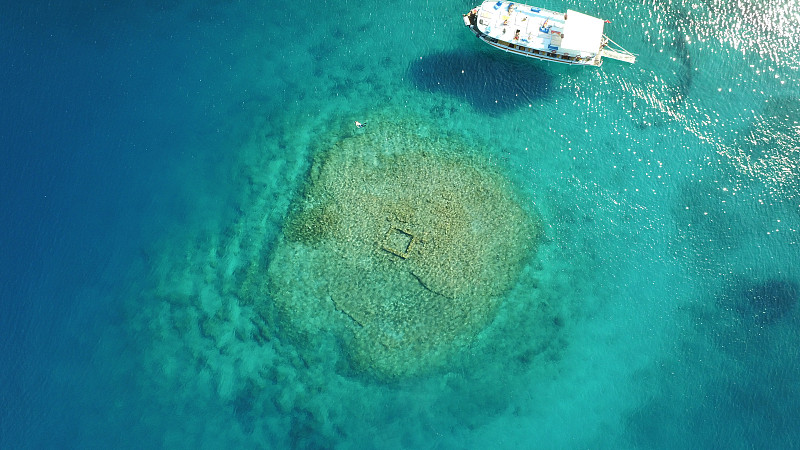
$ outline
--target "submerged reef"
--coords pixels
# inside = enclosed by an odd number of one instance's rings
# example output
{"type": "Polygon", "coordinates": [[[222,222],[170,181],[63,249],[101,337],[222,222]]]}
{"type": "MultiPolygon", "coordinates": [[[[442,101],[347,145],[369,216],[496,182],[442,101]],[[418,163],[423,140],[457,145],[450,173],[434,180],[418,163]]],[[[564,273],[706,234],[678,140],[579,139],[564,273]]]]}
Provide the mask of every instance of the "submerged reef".
{"type": "MultiPolygon", "coordinates": [[[[471,154],[466,144],[456,139],[442,139],[420,136],[417,123],[371,122],[369,126],[316,152],[306,184],[290,213],[270,259],[266,277],[269,296],[253,302],[272,302],[281,328],[307,348],[320,348],[316,336],[334,336],[354,368],[382,378],[394,378],[422,373],[431,368],[443,366],[448,357],[470,342],[487,324],[537,245],[540,227],[534,217],[521,206],[506,178],[485,159],[471,154]]],[[[437,135],[426,126],[428,137],[437,135]]]]}
{"type": "Polygon", "coordinates": [[[800,299],[800,289],[796,283],[778,278],[764,281],[755,281],[736,288],[724,298],[731,302],[735,310],[746,323],[751,323],[761,326],[773,324],[791,313],[800,299]]]}

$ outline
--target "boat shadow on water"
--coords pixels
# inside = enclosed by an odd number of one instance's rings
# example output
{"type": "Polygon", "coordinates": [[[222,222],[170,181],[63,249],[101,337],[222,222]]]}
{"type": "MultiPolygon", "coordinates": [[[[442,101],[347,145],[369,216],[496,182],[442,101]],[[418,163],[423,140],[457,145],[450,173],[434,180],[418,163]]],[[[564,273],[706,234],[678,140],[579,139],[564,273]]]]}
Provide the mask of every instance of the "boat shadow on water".
{"type": "Polygon", "coordinates": [[[547,70],[528,60],[518,61],[503,54],[498,55],[477,51],[465,50],[433,53],[416,60],[409,66],[409,77],[418,90],[430,92],[440,92],[466,100],[479,112],[491,115],[498,115],[522,107],[526,107],[535,101],[546,98],[553,78],[547,70]]]}

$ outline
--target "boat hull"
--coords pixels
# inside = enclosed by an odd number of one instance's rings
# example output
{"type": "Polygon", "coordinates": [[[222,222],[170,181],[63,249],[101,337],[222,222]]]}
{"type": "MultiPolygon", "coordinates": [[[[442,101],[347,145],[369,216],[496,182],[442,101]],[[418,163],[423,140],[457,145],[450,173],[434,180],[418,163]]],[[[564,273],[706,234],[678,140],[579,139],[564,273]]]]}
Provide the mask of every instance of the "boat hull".
{"type": "Polygon", "coordinates": [[[591,59],[585,60],[578,60],[565,55],[560,55],[554,52],[547,52],[499,40],[488,36],[482,33],[476,27],[470,27],[471,29],[480,40],[497,49],[510,53],[530,58],[548,61],[568,65],[599,66],[603,63],[599,55],[591,59]]]}

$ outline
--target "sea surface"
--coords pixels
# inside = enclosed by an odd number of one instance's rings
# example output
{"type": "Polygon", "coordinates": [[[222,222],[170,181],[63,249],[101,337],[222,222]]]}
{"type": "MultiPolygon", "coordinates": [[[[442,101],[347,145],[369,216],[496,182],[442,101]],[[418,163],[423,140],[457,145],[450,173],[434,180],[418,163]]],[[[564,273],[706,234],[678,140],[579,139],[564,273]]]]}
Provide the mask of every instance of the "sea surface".
{"type": "MultiPolygon", "coordinates": [[[[240,0],[104,2],[30,0],[0,4],[0,448],[515,448],[800,448],[800,24],[800,3],[790,0],[560,1],[537,5],[560,11],[569,8],[609,20],[605,33],[639,57],[634,66],[608,59],[600,68],[562,66],[500,53],[473,37],[460,18],[475,5],[467,1],[268,1],[240,0]],[[539,245],[481,332],[428,372],[387,380],[350,364],[347,342],[328,337],[324,322],[313,339],[267,313],[275,293],[253,281],[279,272],[290,287],[293,267],[269,264],[285,239],[282,230],[321,147],[361,133],[386,133],[391,124],[414,130],[427,139],[452,138],[502,171],[513,194],[542,224],[539,245]],[[325,343],[311,356],[302,347],[316,338],[325,343]]],[[[356,290],[362,273],[351,274],[356,290]]]]}

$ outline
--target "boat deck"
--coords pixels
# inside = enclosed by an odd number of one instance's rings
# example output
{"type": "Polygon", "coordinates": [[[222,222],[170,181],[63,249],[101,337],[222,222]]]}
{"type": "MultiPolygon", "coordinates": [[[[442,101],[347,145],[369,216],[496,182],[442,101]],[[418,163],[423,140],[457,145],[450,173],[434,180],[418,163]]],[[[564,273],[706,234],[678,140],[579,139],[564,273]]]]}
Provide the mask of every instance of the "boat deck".
{"type": "Polygon", "coordinates": [[[491,38],[544,51],[552,51],[560,46],[565,22],[565,14],[514,2],[499,1],[495,3],[484,3],[478,11],[477,24],[479,30],[491,38]]]}

